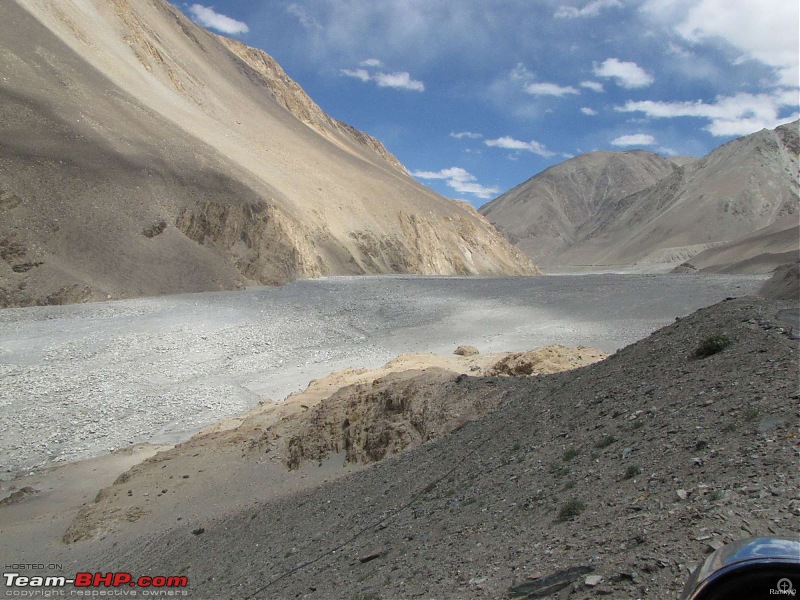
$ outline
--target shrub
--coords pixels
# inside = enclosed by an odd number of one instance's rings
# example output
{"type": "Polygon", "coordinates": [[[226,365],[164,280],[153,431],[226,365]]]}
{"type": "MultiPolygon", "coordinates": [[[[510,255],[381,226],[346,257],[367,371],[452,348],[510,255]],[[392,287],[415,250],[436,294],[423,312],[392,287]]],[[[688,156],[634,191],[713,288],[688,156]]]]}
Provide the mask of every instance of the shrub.
{"type": "Polygon", "coordinates": [[[618,440],[612,435],[608,434],[602,437],[595,445],[596,448],[601,449],[609,447],[618,440]]]}
{"type": "Polygon", "coordinates": [[[558,521],[563,522],[574,519],[580,515],[585,509],[585,504],[579,500],[573,499],[564,504],[561,508],[558,514],[558,521]]]}
{"type": "Polygon", "coordinates": [[[716,333],[703,340],[695,351],[694,355],[698,358],[704,358],[720,352],[731,345],[731,341],[725,333],[716,333]]]}
{"type": "Polygon", "coordinates": [[[641,468],[637,465],[629,465],[625,472],[624,479],[631,479],[641,474],[641,468]]]}
{"type": "Polygon", "coordinates": [[[550,465],[549,470],[550,474],[556,477],[561,477],[565,476],[569,474],[570,470],[569,466],[560,464],[557,462],[555,462],[550,465]]]}

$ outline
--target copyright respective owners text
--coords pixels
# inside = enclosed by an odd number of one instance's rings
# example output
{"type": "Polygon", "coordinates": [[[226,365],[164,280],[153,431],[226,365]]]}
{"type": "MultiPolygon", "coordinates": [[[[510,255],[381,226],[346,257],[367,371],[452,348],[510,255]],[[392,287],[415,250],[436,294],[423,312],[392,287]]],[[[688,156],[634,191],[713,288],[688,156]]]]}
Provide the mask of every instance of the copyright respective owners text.
{"type": "Polygon", "coordinates": [[[2,578],[3,587],[2,598],[47,598],[70,597],[114,598],[133,597],[142,598],[146,597],[167,598],[189,597],[189,582],[187,576],[154,574],[138,575],[123,571],[115,572],[92,572],[88,571],[64,574],[63,565],[55,563],[15,563],[6,565],[2,578]]]}

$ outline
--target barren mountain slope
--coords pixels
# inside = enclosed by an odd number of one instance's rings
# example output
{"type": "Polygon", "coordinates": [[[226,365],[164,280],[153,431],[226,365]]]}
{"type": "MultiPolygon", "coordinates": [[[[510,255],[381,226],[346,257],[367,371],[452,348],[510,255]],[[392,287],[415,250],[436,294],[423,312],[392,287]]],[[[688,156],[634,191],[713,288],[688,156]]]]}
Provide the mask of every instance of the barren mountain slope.
{"type": "Polygon", "coordinates": [[[102,298],[230,288],[251,283],[274,283],[316,275],[397,272],[454,274],[531,273],[531,265],[466,204],[444,199],[413,180],[379,142],[327,116],[266,54],[204,31],[163,0],[65,0],[14,0],[0,4],[0,53],[3,65],[0,99],[0,306],[69,302],[102,298]]]}
{"type": "Polygon", "coordinates": [[[746,234],[726,243],[712,247],[696,255],[675,270],[691,269],[717,273],[769,273],[779,266],[800,260],[800,226],[796,215],[790,215],[754,232],[746,234]]]}
{"type": "Polygon", "coordinates": [[[540,265],[559,264],[559,254],[576,241],[576,231],[585,223],[612,210],[622,198],[652,185],[673,172],[686,158],[677,163],[656,154],[644,151],[616,152],[599,151],[581,155],[549,168],[482,207],[479,211],[491,222],[514,244],[540,265]]]}
{"type": "MultiPolygon", "coordinates": [[[[157,535],[116,537],[73,545],[69,554],[80,570],[120,570],[188,575],[193,598],[352,598],[362,594],[384,599],[418,597],[502,598],[511,586],[525,584],[571,567],[585,566],[603,579],[597,586],[585,586],[583,576],[560,593],[559,598],[674,598],[691,569],[708,551],[709,545],[752,535],[798,535],[797,468],[798,341],[787,336],[788,324],[797,320],[796,306],[752,297],[726,301],[683,318],[598,364],[567,373],[534,378],[462,377],[444,387],[462,402],[492,395],[502,404],[485,417],[464,424],[449,436],[325,485],[305,488],[271,501],[259,501],[257,484],[252,502],[219,519],[183,519],[157,535]],[[698,348],[713,353],[697,357],[698,348]]],[[[168,502],[183,472],[162,460],[165,495],[145,499],[136,485],[128,493],[158,510],[159,502],[168,502]]],[[[202,488],[202,506],[213,506],[236,494],[221,474],[218,486],[202,488]]],[[[320,467],[310,464],[298,472],[299,482],[312,480],[320,467]]],[[[164,519],[192,511],[192,501],[163,512],[164,519]]],[[[206,452],[203,470],[213,469],[216,452],[206,452]]]]}
{"type": "Polygon", "coordinates": [[[588,261],[603,264],[621,264],[683,261],[714,244],[730,241],[789,217],[797,221],[800,205],[798,174],[798,121],[734,140],[718,148],[699,161],[686,165],[653,186],[625,198],[610,211],[601,214],[579,232],[579,241],[563,255],[562,260],[567,264],[584,264],[588,261]]]}

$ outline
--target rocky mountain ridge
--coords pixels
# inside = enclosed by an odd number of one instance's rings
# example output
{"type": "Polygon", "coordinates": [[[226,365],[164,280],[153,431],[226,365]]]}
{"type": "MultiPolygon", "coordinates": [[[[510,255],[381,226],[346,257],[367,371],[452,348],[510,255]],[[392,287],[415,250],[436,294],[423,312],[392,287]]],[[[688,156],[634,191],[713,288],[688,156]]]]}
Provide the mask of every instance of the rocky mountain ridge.
{"type": "Polygon", "coordinates": [[[0,50],[6,67],[0,92],[0,306],[59,303],[281,283],[303,277],[396,272],[428,274],[533,274],[530,262],[503,239],[478,213],[463,203],[445,199],[416,182],[377,140],[327,116],[267,54],[203,30],[164,0],[65,1],[15,0],[0,5],[0,50]]]}
{"type": "Polygon", "coordinates": [[[581,155],[549,168],[480,208],[480,212],[485,216],[515,245],[530,256],[536,256],[540,264],[547,265],[577,241],[581,227],[599,215],[611,211],[621,199],[654,184],[675,171],[679,164],[654,153],[643,151],[617,152],[598,151],[581,155]]]}
{"type": "MultiPolygon", "coordinates": [[[[702,159],[690,161],[677,161],[653,174],[648,186],[641,177],[638,191],[618,184],[619,193],[608,201],[604,201],[607,173],[590,162],[591,155],[576,158],[551,168],[485,206],[480,210],[522,250],[544,264],[595,266],[652,265],[682,262],[707,249],[736,240],[779,222],[796,222],[800,211],[800,184],[798,180],[798,121],[736,139],[721,146],[702,159]],[[571,211],[580,214],[567,229],[548,216],[553,212],[567,213],[571,211]],[[586,180],[577,189],[569,173],[580,168],[586,180]]],[[[614,154],[617,160],[632,168],[635,156],[646,156],[657,162],[658,156],[640,152],[614,154]]],[[[752,258],[741,245],[739,255],[726,257],[730,264],[752,258]]],[[[783,242],[781,253],[793,250],[783,242]]],[[[725,264],[714,265],[724,271],[725,264]]],[[[639,164],[637,174],[644,172],[639,164]]]]}

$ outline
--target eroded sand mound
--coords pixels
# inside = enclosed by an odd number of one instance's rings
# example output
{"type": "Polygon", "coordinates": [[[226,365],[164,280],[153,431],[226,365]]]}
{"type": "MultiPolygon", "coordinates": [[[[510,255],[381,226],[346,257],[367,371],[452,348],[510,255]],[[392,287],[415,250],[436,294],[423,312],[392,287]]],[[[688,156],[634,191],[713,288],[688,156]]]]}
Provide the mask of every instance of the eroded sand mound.
{"type": "Polygon", "coordinates": [[[201,519],[207,513],[203,506],[183,506],[181,499],[202,494],[204,489],[226,489],[227,509],[233,512],[252,502],[252,497],[278,497],[338,476],[440,437],[483,415],[502,402],[504,395],[496,393],[495,381],[483,377],[502,374],[521,375],[553,373],[591,364],[606,357],[601,351],[583,347],[571,349],[556,345],[521,353],[491,353],[467,357],[426,354],[404,354],[378,369],[345,369],[311,382],[304,391],[290,395],[282,404],[262,403],[241,418],[229,419],[205,429],[185,443],[157,455],[126,472],[81,510],[63,537],[66,542],[76,542],[116,530],[146,518],[156,524],[161,516],[201,519]],[[290,472],[308,465],[316,468],[298,475],[290,472]]]}

